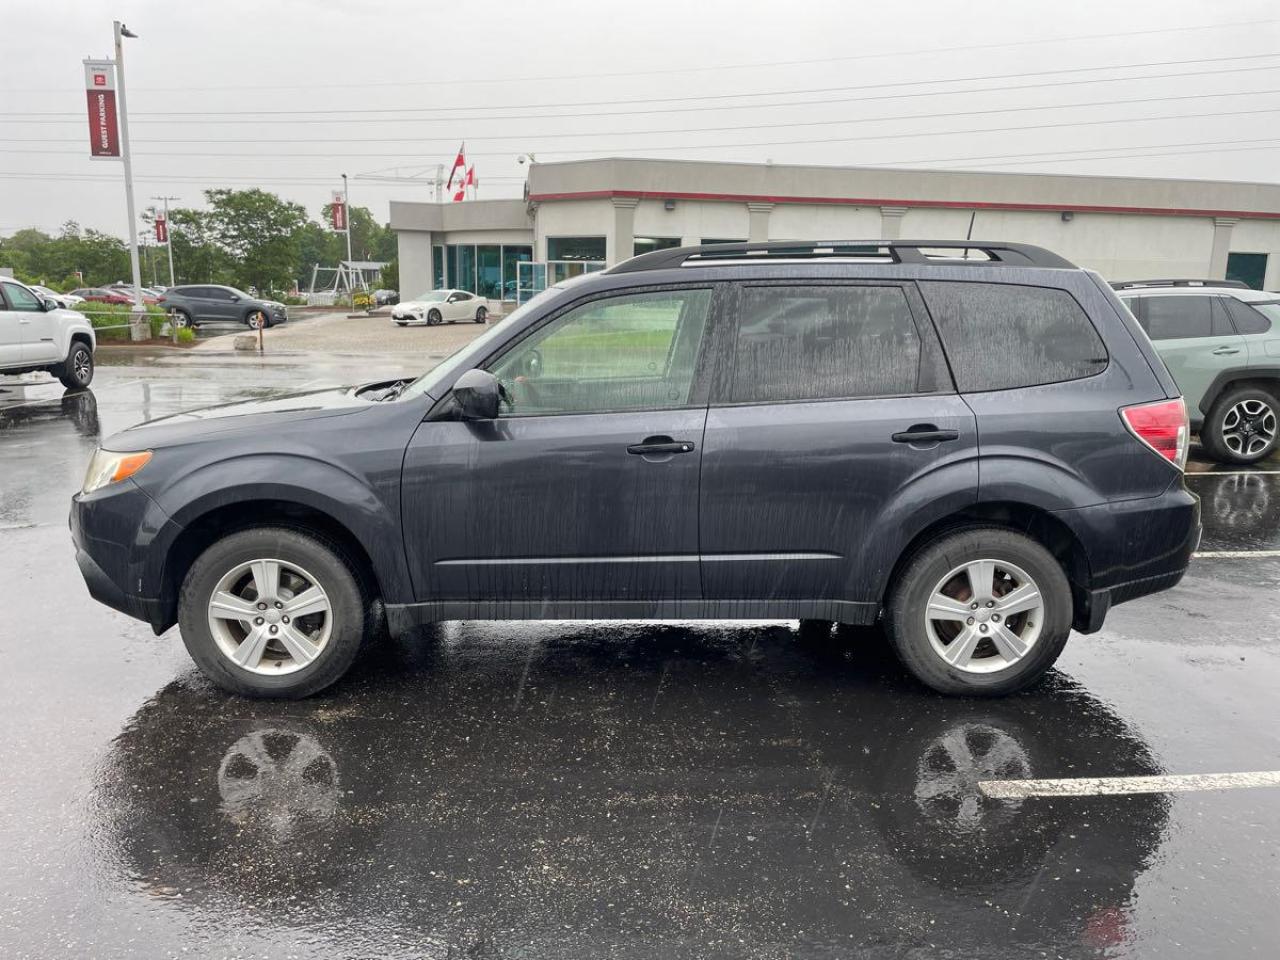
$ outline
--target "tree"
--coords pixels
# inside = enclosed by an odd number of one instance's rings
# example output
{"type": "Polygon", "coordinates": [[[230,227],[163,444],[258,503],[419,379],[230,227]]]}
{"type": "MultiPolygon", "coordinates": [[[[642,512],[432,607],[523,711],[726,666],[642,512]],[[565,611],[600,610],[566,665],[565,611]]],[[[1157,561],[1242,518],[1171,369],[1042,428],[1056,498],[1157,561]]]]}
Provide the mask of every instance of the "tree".
{"type": "Polygon", "coordinates": [[[228,256],[218,243],[207,211],[190,208],[175,208],[170,210],[169,235],[173,250],[176,280],[179,284],[199,282],[209,283],[222,282],[231,282],[233,278],[228,256]]]}
{"type": "Polygon", "coordinates": [[[271,193],[256,188],[247,190],[218,189],[204,191],[211,209],[207,215],[210,228],[218,246],[231,257],[230,270],[239,286],[254,286],[261,290],[281,289],[291,285],[299,260],[299,236],[307,221],[305,211],[301,205],[283,200],[271,193]]]}

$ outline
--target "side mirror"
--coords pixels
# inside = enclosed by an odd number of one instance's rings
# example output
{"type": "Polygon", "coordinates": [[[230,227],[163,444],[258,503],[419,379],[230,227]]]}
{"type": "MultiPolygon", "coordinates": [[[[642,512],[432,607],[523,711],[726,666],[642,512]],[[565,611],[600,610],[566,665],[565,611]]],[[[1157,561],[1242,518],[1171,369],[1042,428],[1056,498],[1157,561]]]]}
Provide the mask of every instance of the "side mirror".
{"type": "Polygon", "coordinates": [[[496,377],[490,372],[479,369],[472,369],[462,374],[455,383],[452,392],[463,420],[492,420],[498,418],[501,392],[501,387],[496,377]]]}
{"type": "Polygon", "coordinates": [[[44,297],[41,301],[44,312],[51,312],[61,307],[58,302],[52,298],[44,297]]]}
{"type": "Polygon", "coordinates": [[[240,297],[236,294],[232,294],[230,297],[231,301],[236,302],[240,301],[240,297]]]}

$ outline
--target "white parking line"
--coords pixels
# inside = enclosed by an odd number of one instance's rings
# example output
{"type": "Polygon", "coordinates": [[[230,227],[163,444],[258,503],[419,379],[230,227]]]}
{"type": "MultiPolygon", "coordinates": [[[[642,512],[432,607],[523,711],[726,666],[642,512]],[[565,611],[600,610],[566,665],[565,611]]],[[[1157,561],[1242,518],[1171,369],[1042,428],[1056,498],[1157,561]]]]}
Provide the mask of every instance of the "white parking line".
{"type": "Polygon", "coordinates": [[[1003,799],[1015,799],[1035,797],[1118,795],[1152,793],[1173,793],[1272,786],[1280,786],[1280,771],[1230,773],[1058,779],[981,781],[978,786],[987,797],[1003,799]]]}
{"type": "Polygon", "coordinates": [[[1206,477],[1252,475],[1266,476],[1275,475],[1280,475],[1280,470],[1240,470],[1238,471],[1215,471],[1193,472],[1184,473],[1187,479],[1206,477]]]}
{"type": "Polygon", "coordinates": [[[1247,557],[1252,558],[1271,558],[1280,557],[1280,550],[1274,550],[1234,551],[1226,550],[1224,551],[1203,551],[1194,553],[1193,557],[1202,559],[1233,558],[1247,557]]]}

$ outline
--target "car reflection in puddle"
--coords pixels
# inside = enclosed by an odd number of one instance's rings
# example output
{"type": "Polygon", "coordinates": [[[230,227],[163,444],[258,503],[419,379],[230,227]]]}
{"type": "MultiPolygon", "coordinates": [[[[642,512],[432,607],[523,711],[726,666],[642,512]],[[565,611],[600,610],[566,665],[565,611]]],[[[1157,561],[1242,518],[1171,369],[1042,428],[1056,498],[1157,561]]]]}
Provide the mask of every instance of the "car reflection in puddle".
{"type": "Polygon", "coordinates": [[[283,923],[389,956],[391,939],[412,956],[434,943],[465,956],[609,955],[628,943],[665,956],[821,954],[860,945],[894,952],[945,945],[958,956],[1021,948],[1087,957],[1130,936],[1126,921],[1134,881],[1152,861],[1169,815],[1163,796],[998,800],[980,794],[982,779],[1159,773],[1144,741],[1104,705],[1057,674],[1036,691],[1002,700],[970,701],[932,696],[905,679],[864,630],[852,645],[815,649],[783,625],[446,624],[413,642],[382,644],[332,695],[298,703],[262,703],[223,697],[192,675],[167,686],[128,723],[103,769],[98,808],[117,876],[140,879],[145,890],[184,889],[181,908],[226,925],[283,923]]]}

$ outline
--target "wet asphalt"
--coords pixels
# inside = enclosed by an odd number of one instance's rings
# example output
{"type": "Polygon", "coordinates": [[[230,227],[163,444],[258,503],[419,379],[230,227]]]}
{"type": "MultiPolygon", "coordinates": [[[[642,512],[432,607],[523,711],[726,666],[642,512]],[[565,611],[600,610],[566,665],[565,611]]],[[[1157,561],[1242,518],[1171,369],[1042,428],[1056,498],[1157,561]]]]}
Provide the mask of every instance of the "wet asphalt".
{"type": "Polygon", "coordinates": [[[0,389],[0,957],[377,957],[414,958],[1275,957],[1280,931],[1280,788],[992,801],[976,788],[980,780],[1280,770],[1280,461],[1243,473],[1195,460],[1189,485],[1204,498],[1205,551],[1176,590],[1115,608],[1102,634],[1074,638],[1045,684],[1005,701],[966,701],[930,695],[903,676],[874,630],[841,630],[827,643],[804,642],[792,624],[449,623],[370,650],[336,689],[302,703],[256,702],[225,697],[194,672],[175,630],[163,636],[90,600],[75,566],[65,514],[96,442],[130,423],[214,402],[413,372],[414,358],[163,356],[104,350],[92,393],[66,394],[58,384],[0,389]]]}

